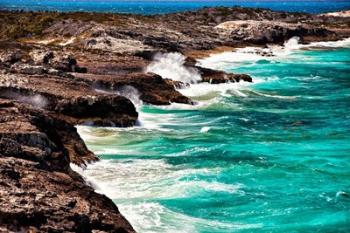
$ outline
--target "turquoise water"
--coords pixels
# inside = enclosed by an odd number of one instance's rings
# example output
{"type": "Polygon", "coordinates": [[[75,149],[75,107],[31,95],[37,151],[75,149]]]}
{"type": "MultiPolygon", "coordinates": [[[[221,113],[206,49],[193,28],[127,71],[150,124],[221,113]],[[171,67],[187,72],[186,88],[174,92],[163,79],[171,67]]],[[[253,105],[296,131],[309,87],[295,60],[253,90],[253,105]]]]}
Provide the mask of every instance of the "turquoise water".
{"type": "Polygon", "coordinates": [[[228,6],[257,7],[283,11],[317,13],[350,9],[350,2],[346,0],[335,1],[333,0],[314,1],[306,0],[290,1],[263,0],[265,1],[239,0],[233,0],[211,1],[206,0],[188,1],[181,1],[163,0],[157,1],[145,0],[131,1],[103,0],[99,1],[93,0],[16,0],[0,0],[0,9],[4,9],[17,10],[21,9],[35,11],[41,11],[45,10],[56,11],[77,11],[100,12],[115,12],[128,13],[147,14],[145,15],[179,12],[189,10],[195,10],[203,7],[228,6]]]}
{"type": "Polygon", "coordinates": [[[121,211],[139,232],[350,232],[350,48],[325,48],[321,49],[294,50],[276,57],[268,58],[250,56],[237,58],[235,53],[211,59],[208,63],[230,72],[248,73],[254,77],[255,84],[193,85],[191,89],[182,91],[200,102],[197,106],[174,105],[166,107],[140,106],[140,126],[127,129],[109,129],[80,127],[79,131],[91,149],[102,157],[103,161],[90,166],[82,173],[102,191],[116,202],[121,211]]]}

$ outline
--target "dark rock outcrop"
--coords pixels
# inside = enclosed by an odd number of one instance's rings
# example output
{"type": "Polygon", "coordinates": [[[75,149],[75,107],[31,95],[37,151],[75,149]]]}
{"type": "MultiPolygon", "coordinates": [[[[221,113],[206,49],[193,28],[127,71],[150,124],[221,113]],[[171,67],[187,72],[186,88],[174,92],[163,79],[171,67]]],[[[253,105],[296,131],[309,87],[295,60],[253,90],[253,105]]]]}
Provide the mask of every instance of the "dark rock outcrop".
{"type": "MultiPolygon", "coordinates": [[[[14,64],[7,66],[6,73],[1,75],[0,83],[0,87],[3,91],[2,97],[6,97],[8,91],[17,92],[18,95],[33,96],[37,94],[44,97],[48,100],[46,105],[47,109],[61,112],[74,117],[75,111],[65,110],[64,108],[70,109],[74,108],[78,111],[82,110],[83,106],[87,104],[94,104],[96,109],[106,101],[113,106],[109,111],[121,119],[118,115],[123,114],[118,109],[131,113],[132,116],[138,116],[132,108],[128,107],[128,101],[116,96],[119,89],[125,86],[132,86],[138,91],[140,99],[145,103],[160,105],[165,105],[173,102],[191,104],[192,101],[177,91],[175,87],[164,80],[161,76],[154,74],[149,74],[142,72],[151,61],[138,56],[129,55],[101,54],[75,52],[81,62],[78,63],[76,58],[71,55],[65,55],[59,51],[34,49],[24,55],[30,59],[25,60],[21,60],[14,64]],[[95,90],[97,89],[107,89],[105,93],[95,90]]],[[[133,118],[129,122],[122,120],[119,122],[114,118],[111,122],[117,126],[129,126],[133,125],[133,118]]],[[[81,112],[78,123],[82,123],[84,113],[81,112]]],[[[111,114],[105,114],[105,121],[113,117],[111,114]]],[[[104,125],[101,120],[96,119],[100,124],[104,125]]],[[[10,97],[14,98],[16,94],[11,94],[10,97]]],[[[23,101],[26,98],[19,98],[23,101]]],[[[95,116],[91,116],[92,120],[95,116]]],[[[94,111],[94,114],[99,111],[94,111]]]]}
{"type": "Polygon", "coordinates": [[[249,75],[243,74],[229,74],[222,71],[218,71],[210,69],[199,67],[197,67],[199,70],[202,77],[202,81],[204,82],[208,82],[212,84],[216,84],[230,82],[241,82],[239,81],[251,82],[253,81],[251,77],[249,75]]]}
{"type": "Polygon", "coordinates": [[[262,45],[269,43],[282,43],[289,39],[293,37],[298,37],[302,38],[310,36],[328,39],[336,37],[335,33],[326,29],[322,27],[316,27],[305,24],[298,24],[281,22],[267,21],[243,20],[245,21],[229,21],[218,25],[215,28],[225,35],[231,35],[232,39],[236,41],[241,41],[247,43],[262,45]]]}
{"type": "Polygon", "coordinates": [[[105,196],[94,192],[93,188],[89,187],[79,175],[70,169],[69,163],[73,162],[80,165],[90,161],[96,161],[98,158],[88,150],[74,127],[53,113],[12,101],[0,99],[0,230],[6,232],[10,231],[41,232],[134,232],[131,226],[120,213],[112,201],[105,196]]]}
{"type": "Polygon", "coordinates": [[[96,92],[93,87],[84,82],[79,82],[73,79],[46,75],[22,75],[4,74],[0,76],[0,97],[5,98],[12,99],[44,109],[60,113],[66,117],[66,120],[73,124],[89,123],[104,126],[131,126],[135,124],[138,115],[131,101],[124,97],[116,95],[110,95],[96,92]]]}
{"type": "Polygon", "coordinates": [[[101,90],[107,91],[116,91],[117,93],[126,86],[131,86],[135,88],[138,92],[136,95],[145,103],[157,105],[167,105],[173,102],[180,103],[190,104],[193,102],[191,100],[175,90],[174,86],[165,80],[160,76],[155,74],[149,73],[133,73],[126,75],[115,76],[109,75],[100,75],[78,74],[74,74],[78,80],[87,80],[91,81],[93,85],[97,88],[101,90]]]}
{"type": "Polygon", "coordinates": [[[220,71],[202,67],[196,65],[196,60],[190,57],[186,59],[185,66],[194,69],[201,75],[202,81],[203,82],[207,82],[213,84],[217,84],[229,82],[238,82],[243,81],[247,82],[251,82],[254,80],[249,75],[243,74],[237,74],[227,73],[223,71],[220,71]]]}

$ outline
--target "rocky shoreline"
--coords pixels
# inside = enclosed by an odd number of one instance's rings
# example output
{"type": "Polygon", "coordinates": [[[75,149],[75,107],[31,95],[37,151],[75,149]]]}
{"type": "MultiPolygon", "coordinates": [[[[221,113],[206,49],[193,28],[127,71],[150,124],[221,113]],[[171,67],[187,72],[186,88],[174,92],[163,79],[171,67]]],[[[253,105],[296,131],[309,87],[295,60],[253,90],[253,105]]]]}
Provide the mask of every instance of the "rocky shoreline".
{"type": "Polygon", "coordinates": [[[191,99],[181,94],[178,89],[189,84],[153,73],[146,72],[155,55],[174,52],[188,56],[181,65],[185,69],[200,75],[198,82],[208,82],[213,85],[228,82],[253,82],[252,77],[242,74],[230,74],[197,66],[195,58],[205,55],[214,50],[220,51],[249,45],[262,46],[269,44],[280,44],[295,36],[300,37],[302,42],[337,40],[350,37],[350,18],[334,14],[318,15],[278,12],[260,9],[236,8],[206,8],[199,11],[150,16],[88,13],[22,12],[0,11],[0,198],[0,231],[59,232],[134,232],[133,228],[120,213],[112,201],[103,195],[95,193],[92,187],[70,168],[69,164],[74,163],[81,166],[99,159],[85,145],[74,126],[80,124],[103,126],[130,127],[137,123],[138,114],[131,95],[136,95],[144,104],[167,105],[172,103],[195,104],[191,99]]]}

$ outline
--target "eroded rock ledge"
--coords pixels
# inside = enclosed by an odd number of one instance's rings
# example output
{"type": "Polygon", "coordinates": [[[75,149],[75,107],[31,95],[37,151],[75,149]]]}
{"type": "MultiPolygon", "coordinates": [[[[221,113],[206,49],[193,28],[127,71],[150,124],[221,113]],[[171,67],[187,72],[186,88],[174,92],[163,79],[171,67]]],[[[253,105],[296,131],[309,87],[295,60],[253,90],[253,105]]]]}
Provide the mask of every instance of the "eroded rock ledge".
{"type": "Polygon", "coordinates": [[[96,161],[98,158],[88,150],[73,126],[62,119],[54,113],[9,100],[0,99],[0,231],[29,232],[135,232],[131,226],[120,213],[112,201],[105,196],[95,193],[92,187],[88,186],[80,176],[70,169],[69,163],[73,162],[82,165],[87,162],[96,161]]]}
{"type": "Polygon", "coordinates": [[[69,163],[81,165],[98,160],[97,156],[90,152],[78,134],[74,124],[90,124],[100,126],[133,126],[137,121],[138,114],[132,101],[135,96],[145,104],[167,105],[173,103],[196,104],[176,90],[188,84],[164,78],[156,74],[144,72],[156,53],[176,52],[191,55],[183,65],[199,74],[202,82],[214,84],[226,82],[253,82],[252,77],[242,74],[231,74],[197,66],[194,58],[213,49],[255,45],[264,46],[268,43],[279,44],[294,36],[300,37],[302,42],[336,40],[350,36],[350,18],[331,15],[314,15],[298,13],[273,12],[268,10],[239,8],[208,8],[197,11],[154,16],[84,13],[12,12],[0,11],[0,231],[65,232],[134,232],[133,228],[121,214],[110,199],[95,192],[78,174],[71,170],[69,163]]]}

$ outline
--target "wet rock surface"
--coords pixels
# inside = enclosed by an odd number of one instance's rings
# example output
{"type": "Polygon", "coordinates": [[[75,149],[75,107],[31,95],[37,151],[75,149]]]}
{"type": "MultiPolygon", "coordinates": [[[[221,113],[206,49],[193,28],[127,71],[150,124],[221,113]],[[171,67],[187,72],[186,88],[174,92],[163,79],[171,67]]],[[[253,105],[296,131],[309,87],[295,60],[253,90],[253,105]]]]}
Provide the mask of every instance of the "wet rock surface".
{"type": "MultiPolygon", "coordinates": [[[[274,12],[262,9],[230,8],[207,8],[197,11],[151,16],[85,13],[14,12],[0,11],[0,231],[63,232],[135,232],[110,199],[95,192],[78,174],[71,170],[70,163],[81,165],[99,160],[86,146],[78,134],[74,124],[91,124],[99,126],[132,126],[136,123],[138,114],[134,105],[140,102],[146,104],[165,105],[173,103],[194,104],[191,100],[176,90],[190,84],[145,72],[156,54],[174,52],[185,54],[210,50],[219,47],[237,47],[252,45],[280,44],[292,37],[299,36],[302,42],[334,40],[350,37],[350,18],[343,14],[341,18],[333,15],[313,15],[297,13],[274,12]]],[[[194,58],[188,57],[183,66],[201,76],[199,82],[208,82],[214,85],[227,82],[253,82],[252,77],[242,74],[231,74],[197,66],[194,58]]],[[[274,56],[267,53],[261,55],[274,56]]]]}

